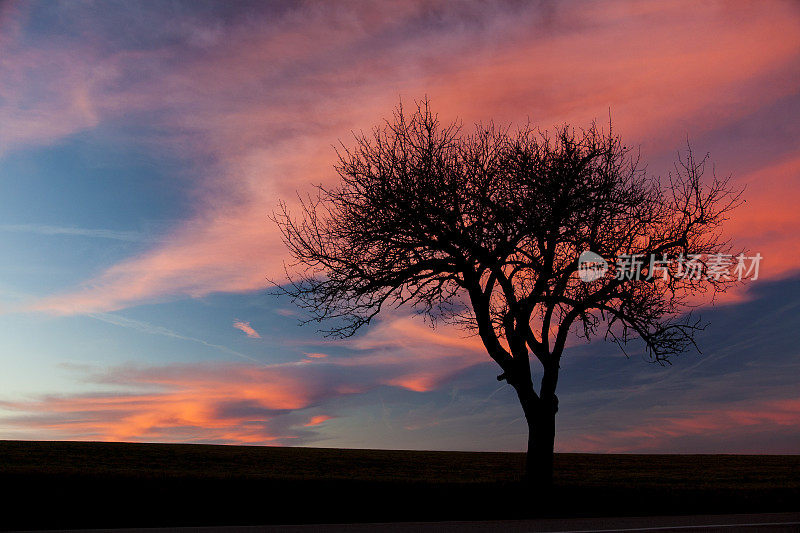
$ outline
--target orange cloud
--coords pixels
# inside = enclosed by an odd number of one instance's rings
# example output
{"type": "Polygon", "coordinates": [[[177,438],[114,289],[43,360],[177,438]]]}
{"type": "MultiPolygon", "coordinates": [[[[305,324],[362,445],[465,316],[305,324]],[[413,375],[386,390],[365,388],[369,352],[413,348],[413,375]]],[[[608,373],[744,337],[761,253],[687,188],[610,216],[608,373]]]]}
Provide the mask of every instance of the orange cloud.
{"type": "Polygon", "coordinates": [[[261,335],[253,328],[251,326],[249,322],[245,322],[237,319],[233,323],[233,327],[243,332],[250,338],[260,339],[261,335]]]}
{"type": "MultiPolygon", "coordinates": [[[[154,367],[120,367],[89,375],[85,380],[115,391],[62,396],[48,396],[37,400],[0,402],[0,410],[18,413],[14,416],[0,416],[0,425],[5,431],[36,430],[38,436],[44,431],[60,439],[223,442],[236,443],[286,443],[288,439],[307,439],[313,436],[297,431],[296,427],[314,427],[329,419],[332,415],[315,415],[310,418],[302,412],[339,396],[364,393],[381,386],[394,386],[417,392],[430,391],[453,379],[460,371],[489,360],[473,339],[460,338],[456,329],[445,327],[432,331],[417,318],[394,316],[383,320],[364,336],[342,343],[353,350],[350,356],[307,358],[297,362],[266,365],[240,364],[201,364],[154,367]]],[[[326,355],[312,352],[307,357],[326,355]]]]}
{"type": "Polygon", "coordinates": [[[315,415],[304,425],[307,427],[316,426],[326,421],[331,419],[333,417],[326,415],[315,415]]]}
{"type": "Polygon", "coordinates": [[[289,428],[274,424],[284,413],[305,408],[326,392],[322,389],[315,390],[288,367],[255,367],[240,365],[194,365],[144,369],[122,368],[92,377],[96,381],[139,391],[47,397],[38,401],[20,402],[3,402],[0,406],[7,411],[37,414],[3,418],[4,425],[44,430],[59,438],[119,441],[185,441],[256,443],[268,443],[294,437],[289,428]]]}
{"type": "Polygon", "coordinates": [[[362,352],[362,356],[346,358],[341,364],[348,365],[363,365],[371,361],[394,368],[393,375],[385,379],[383,383],[408,389],[417,392],[427,392],[435,389],[467,368],[489,361],[481,341],[475,336],[467,336],[463,330],[448,324],[438,324],[434,330],[417,318],[388,314],[384,319],[369,329],[364,335],[349,342],[350,346],[362,352]]]}

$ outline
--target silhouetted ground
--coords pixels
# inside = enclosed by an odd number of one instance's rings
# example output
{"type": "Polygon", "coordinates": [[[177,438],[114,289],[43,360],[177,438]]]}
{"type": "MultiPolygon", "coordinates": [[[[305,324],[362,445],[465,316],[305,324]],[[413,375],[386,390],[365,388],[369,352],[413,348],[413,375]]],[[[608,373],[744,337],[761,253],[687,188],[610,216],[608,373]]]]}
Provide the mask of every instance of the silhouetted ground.
{"type": "Polygon", "coordinates": [[[0,528],[135,527],[335,522],[381,522],[403,520],[485,520],[560,517],[779,512],[800,510],[800,456],[686,455],[623,455],[557,454],[555,487],[546,497],[528,492],[518,475],[524,460],[523,454],[499,453],[393,451],[161,444],[0,441],[0,481],[4,490],[0,528]]]}

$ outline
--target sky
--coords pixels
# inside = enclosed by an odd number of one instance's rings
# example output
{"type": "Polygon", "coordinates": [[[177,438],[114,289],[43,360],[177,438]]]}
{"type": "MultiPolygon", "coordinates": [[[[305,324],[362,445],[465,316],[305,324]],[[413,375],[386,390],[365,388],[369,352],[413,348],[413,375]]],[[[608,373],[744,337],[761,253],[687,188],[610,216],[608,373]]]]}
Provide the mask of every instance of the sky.
{"type": "Polygon", "coordinates": [[[512,388],[494,379],[499,372],[478,341],[452,326],[429,327],[404,308],[388,310],[372,326],[349,340],[333,340],[298,322],[301,315],[291,302],[270,294],[268,279],[282,281],[287,254],[269,217],[280,199],[289,201],[318,183],[335,183],[333,146],[386,119],[398,103],[428,97],[442,121],[532,123],[544,129],[566,123],[580,127],[612,118],[616,133],[641,152],[650,175],[666,175],[688,140],[697,153],[710,153],[714,172],[745,189],[745,201],[725,226],[735,243],[763,256],[758,279],[700,311],[710,326],[698,339],[702,353],[685,353],[666,367],[647,363],[635,350],[626,358],[613,343],[571,341],[561,364],[556,450],[566,452],[729,453],[800,453],[800,273],[796,259],[800,238],[800,7],[796,2],[477,2],[13,1],[0,2],[0,439],[99,440],[458,450],[523,450],[528,432],[512,388]]]}

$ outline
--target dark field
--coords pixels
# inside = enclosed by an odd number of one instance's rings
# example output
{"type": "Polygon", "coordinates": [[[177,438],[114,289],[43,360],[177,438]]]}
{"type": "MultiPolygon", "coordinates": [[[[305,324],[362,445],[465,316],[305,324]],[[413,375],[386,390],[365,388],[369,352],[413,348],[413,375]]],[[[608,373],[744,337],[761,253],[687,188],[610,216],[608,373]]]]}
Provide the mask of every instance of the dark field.
{"type": "Polygon", "coordinates": [[[524,460],[523,454],[499,453],[391,451],[197,445],[0,441],[0,480],[5,491],[0,528],[100,527],[430,520],[520,519],[529,517],[771,512],[800,511],[800,456],[666,455],[619,455],[557,454],[555,488],[545,496],[529,492],[517,477],[524,460]]]}

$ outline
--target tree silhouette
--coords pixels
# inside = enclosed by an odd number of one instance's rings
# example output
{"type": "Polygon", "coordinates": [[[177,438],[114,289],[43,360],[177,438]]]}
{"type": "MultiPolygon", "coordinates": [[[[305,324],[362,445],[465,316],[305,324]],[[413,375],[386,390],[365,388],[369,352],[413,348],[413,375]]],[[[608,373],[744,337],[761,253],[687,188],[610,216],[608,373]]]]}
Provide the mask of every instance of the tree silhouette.
{"type": "Polygon", "coordinates": [[[406,304],[429,319],[452,321],[478,334],[488,354],[503,370],[497,379],[507,381],[516,390],[529,430],[526,477],[540,487],[552,483],[555,418],[558,407],[556,389],[562,355],[571,333],[588,340],[598,336],[617,342],[623,350],[635,338],[648,359],[663,365],[670,357],[695,345],[695,334],[705,326],[685,312],[698,292],[724,290],[733,278],[705,275],[709,256],[731,252],[720,236],[721,225],[740,197],[727,187],[727,179],[702,180],[706,158],[696,161],[690,149],[665,181],[645,174],[638,156],[609,130],[606,134],[594,124],[584,131],[559,126],[552,135],[527,126],[517,129],[478,124],[473,133],[464,133],[459,122],[443,126],[424,99],[410,115],[400,105],[382,127],[356,135],[354,148],[339,147],[336,169],[341,181],[334,188],[318,187],[316,193],[300,199],[302,215],[294,218],[283,201],[274,216],[294,261],[288,283],[280,288],[311,315],[308,321],[331,320],[327,334],[346,338],[368,324],[385,307],[406,304]],[[596,271],[582,271],[581,253],[594,252],[596,271]],[[541,366],[541,382],[537,391],[532,378],[530,353],[541,366]],[[688,258],[699,275],[687,275],[688,258]]]}

